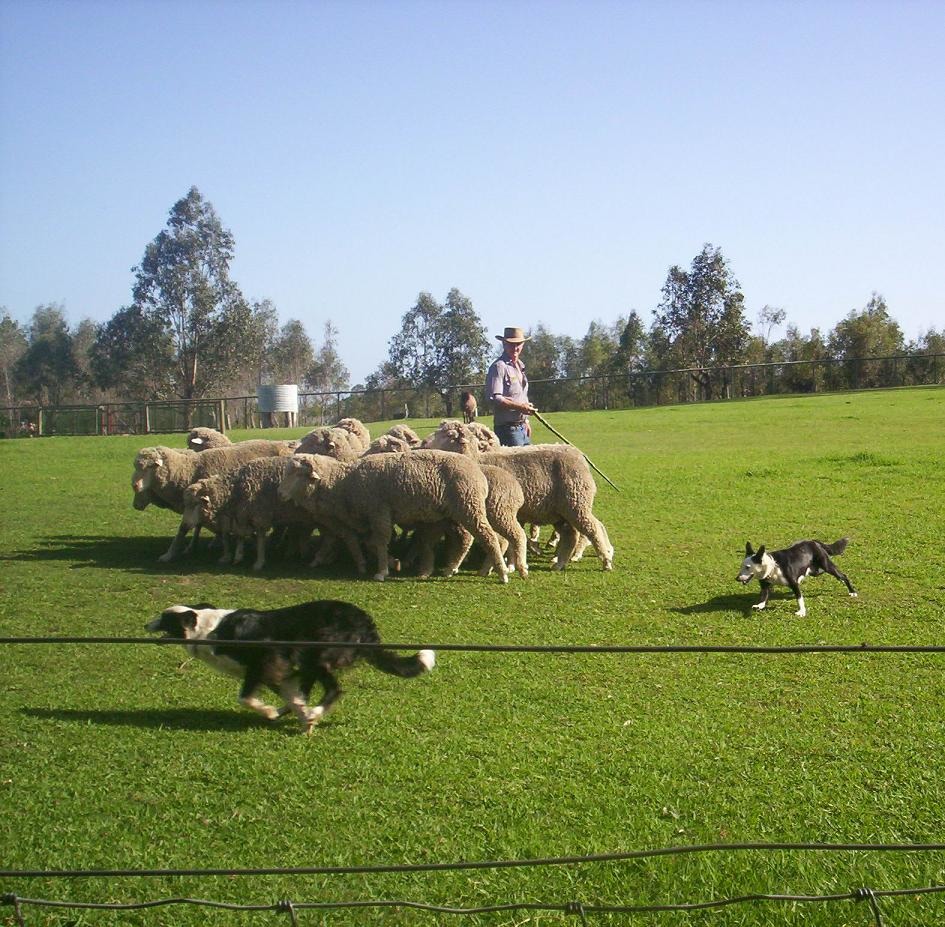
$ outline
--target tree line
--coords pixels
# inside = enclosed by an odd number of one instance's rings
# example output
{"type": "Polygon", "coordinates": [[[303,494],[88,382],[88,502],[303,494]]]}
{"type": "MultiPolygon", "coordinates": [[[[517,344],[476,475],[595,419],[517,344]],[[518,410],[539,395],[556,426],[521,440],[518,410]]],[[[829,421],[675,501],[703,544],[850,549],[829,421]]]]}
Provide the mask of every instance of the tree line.
{"type": "MultiPolygon", "coordinates": [[[[294,318],[280,326],[277,310],[270,300],[249,303],[229,274],[236,240],[195,186],[170,209],[167,225],[145,248],[141,263],[132,269],[134,280],[130,301],[103,324],[86,318],[70,328],[63,305],[51,303],[38,306],[25,326],[0,307],[0,370],[6,407],[31,403],[48,406],[132,400],[187,400],[252,394],[260,383],[295,383],[310,392],[334,392],[352,389],[421,390],[441,394],[448,414],[452,414],[456,386],[480,383],[497,348],[467,296],[453,287],[442,303],[425,291],[402,317],[399,330],[389,339],[387,359],[361,384],[353,385],[338,350],[338,329],[326,320],[320,345],[313,342],[302,323],[294,318]]],[[[816,327],[805,333],[788,321],[785,309],[765,304],[750,321],[742,290],[721,248],[706,243],[688,267],[671,266],[648,325],[635,309],[609,324],[593,320],[582,338],[555,334],[540,321],[532,325],[525,359],[531,381],[599,377],[631,379],[645,371],[685,370],[683,399],[710,399],[731,393],[732,383],[712,375],[720,366],[828,360],[852,368],[864,358],[945,353],[945,333],[932,329],[908,343],[882,295],[874,292],[862,310],[852,310],[828,332],[816,327]]],[[[785,381],[787,392],[817,389],[815,367],[801,364],[785,381]]],[[[884,385],[882,369],[855,370],[857,386],[884,385]]]]}

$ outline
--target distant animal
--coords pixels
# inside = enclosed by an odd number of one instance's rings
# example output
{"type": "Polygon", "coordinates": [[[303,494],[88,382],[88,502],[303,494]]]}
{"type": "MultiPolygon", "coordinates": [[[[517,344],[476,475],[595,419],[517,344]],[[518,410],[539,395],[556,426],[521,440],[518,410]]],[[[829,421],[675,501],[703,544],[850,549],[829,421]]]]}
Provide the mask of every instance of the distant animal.
{"type": "Polygon", "coordinates": [[[463,411],[463,420],[466,425],[475,422],[477,415],[477,403],[474,395],[468,391],[463,391],[461,395],[461,404],[463,411]]]}
{"type": "Polygon", "coordinates": [[[852,598],[858,594],[845,574],[838,570],[831,558],[843,553],[849,542],[849,538],[842,538],[832,544],[826,544],[817,540],[806,540],[800,541],[787,548],[768,552],[763,544],[755,553],[750,542],[746,543],[745,558],[736,579],[743,584],[747,584],[757,575],[762,588],[761,599],[751,607],[760,611],[766,607],[771,589],[775,585],[788,586],[796,597],[798,609],[794,614],[803,618],[806,614],[804,598],[801,592],[800,583],[809,576],[816,576],[826,572],[845,584],[852,598]]]}
{"type": "Polygon", "coordinates": [[[433,650],[422,650],[412,656],[402,656],[380,647],[359,648],[352,644],[381,644],[377,626],[369,614],[351,603],[333,600],[317,600],[271,610],[237,609],[218,609],[208,604],[170,606],[145,627],[150,632],[163,632],[165,638],[214,641],[210,644],[184,644],[186,651],[218,670],[242,679],[238,702],[271,720],[293,711],[307,734],[343,693],[333,672],[362,659],[384,672],[408,678],[430,671],[436,662],[433,650]],[[264,685],[281,696],[285,704],[281,709],[261,701],[255,693],[264,685]],[[324,688],[322,699],[314,708],[307,705],[311,689],[317,681],[324,688]],[[266,646],[265,641],[322,642],[324,646],[266,646]],[[259,647],[245,646],[258,641],[259,647]]]}

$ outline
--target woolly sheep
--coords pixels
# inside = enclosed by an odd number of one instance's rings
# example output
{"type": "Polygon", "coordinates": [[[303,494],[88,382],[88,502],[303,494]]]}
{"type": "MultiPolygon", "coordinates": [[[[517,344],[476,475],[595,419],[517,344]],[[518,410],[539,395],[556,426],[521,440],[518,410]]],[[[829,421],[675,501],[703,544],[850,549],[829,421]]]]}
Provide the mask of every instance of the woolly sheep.
{"type": "MultiPolygon", "coordinates": [[[[516,516],[524,502],[524,491],[515,476],[499,467],[487,465],[480,467],[488,482],[488,493],[486,501],[487,516],[498,537],[503,554],[509,549],[509,566],[515,568],[523,578],[527,578],[527,537],[516,516]]],[[[431,575],[434,561],[434,546],[446,533],[448,547],[455,548],[465,543],[464,530],[454,525],[424,525],[415,532],[419,558],[419,576],[424,577],[431,575]]],[[[484,577],[491,572],[491,565],[487,559],[479,571],[484,577]]],[[[447,559],[455,559],[448,554],[447,559]]]]}
{"type": "Polygon", "coordinates": [[[404,424],[395,424],[388,429],[385,435],[405,441],[411,448],[415,449],[421,446],[421,440],[414,430],[404,424]]]}
{"type": "Polygon", "coordinates": [[[313,526],[312,519],[305,510],[279,495],[278,489],[285,475],[288,458],[284,457],[257,458],[232,471],[207,477],[187,487],[183,520],[195,528],[200,525],[207,526],[224,536],[224,555],[219,562],[224,563],[229,561],[228,535],[232,534],[241,539],[233,563],[240,563],[244,538],[255,536],[257,555],[253,570],[260,571],[265,564],[266,537],[272,528],[293,525],[309,529],[313,526]]]}
{"type": "Polygon", "coordinates": [[[357,539],[358,533],[366,533],[377,560],[375,579],[382,580],[388,575],[388,548],[394,524],[413,525],[446,520],[456,522],[472,535],[457,561],[448,565],[447,572],[454,573],[474,537],[484,546],[501,582],[507,582],[507,572],[498,540],[486,513],[487,480],[477,464],[458,455],[433,451],[416,451],[409,454],[373,454],[348,463],[316,455],[294,455],[279,492],[310,511],[316,522],[336,532],[347,545],[361,572],[366,570],[357,539]]]}
{"type": "Polygon", "coordinates": [[[344,461],[351,461],[357,459],[363,451],[360,438],[347,429],[333,426],[322,426],[312,430],[302,438],[295,450],[299,454],[314,454],[322,456],[327,456],[344,461]]]}
{"type": "Polygon", "coordinates": [[[406,439],[389,434],[384,434],[372,442],[364,452],[362,456],[385,453],[400,453],[409,452],[413,449],[410,444],[406,439]]]}
{"type": "MultiPolygon", "coordinates": [[[[141,510],[152,504],[181,513],[184,507],[184,493],[187,487],[204,477],[233,470],[258,457],[279,456],[291,456],[291,449],[287,443],[259,440],[198,452],[160,446],[141,449],[136,456],[132,481],[135,508],[141,510]]],[[[159,558],[161,562],[169,562],[176,557],[190,528],[181,523],[177,533],[166,553],[159,558]]],[[[199,532],[195,531],[195,536],[188,550],[192,548],[199,532]]]]}
{"type": "MultiPolygon", "coordinates": [[[[369,431],[365,425],[358,419],[349,417],[340,419],[334,426],[343,429],[347,431],[357,439],[357,444],[359,444],[362,451],[366,450],[371,443],[371,439],[369,431]]],[[[351,441],[352,445],[355,446],[355,441],[351,441]]]]}
{"type": "Polygon", "coordinates": [[[480,423],[475,422],[468,424],[451,419],[442,420],[436,431],[423,440],[422,446],[426,448],[452,451],[474,456],[478,453],[501,449],[501,444],[497,435],[490,429],[480,423]]]}
{"type": "Polygon", "coordinates": [[[566,524],[572,530],[562,531],[562,538],[557,548],[554,569],[563,571],[581,542],[580,536],[584,535],[590,540],[601,559],[604,571],[612,569],[613,549],[604,527],[593,514],[592,507],[596,492],[596,485],[584,455],[578,450],[568,445],[553,444],[499,449],[482,453],[478,452],[479,442],[467,426],[457,421],[445,420],[437,431],[426,439],[427,445],[473,457],[483,464],[500,466],[517,477],[525,493],[525,502],[519,513],[519,521],[533,525],[552,524],[561,529],[566,524]]]}
{"type": "Polygon", "coordinates": [[[206,427],[195,427],[189,432],[187,443],[187,447],[197,452],[218,447],[231,446],[233,442],[224,434],[215,429],[206,427]]]}

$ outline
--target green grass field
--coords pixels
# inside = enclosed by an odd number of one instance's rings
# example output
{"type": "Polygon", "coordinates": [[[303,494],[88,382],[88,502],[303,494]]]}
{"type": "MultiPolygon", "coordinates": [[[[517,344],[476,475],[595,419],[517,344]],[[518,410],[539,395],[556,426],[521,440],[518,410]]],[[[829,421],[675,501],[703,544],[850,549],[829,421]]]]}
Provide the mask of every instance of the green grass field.
{"type": "MultiPolygon", "coordinates": [[[[5,645],[0,647],[0,868],[8,870],[314,867],[522,859],[731,843],[945,843],[945,654],[542,654],[443,652],[434,673],[406,682],[359,665],[346,676],[346,699],[307,739],[291,718],[271,725],[235,705],[237,684],[167,646],[5,645]]],[[[346,570],[316,573],[298,564],[274,563],[261,575],[216,565],[207,552],[181,564],[157,564],[177,524],[171,512],[132,510],[130,480],[134,453],[145,444],[183,445],[183,435],[0,441],[0,635],[144,636],[143,624],[169,604],[209,600],[222,607],[272,607],[313,598],[343,597],[371,610],[388,642],[666,645],[941,644],[945,602],[945,389],[919,389],[556,415],[550,421],[621,487],[619,495],[600,480],[596,509],[616,548],[615,570],[604,574],[592,555],[559,575],[537,557],[526,582],[513,575],[507,587],[465,571],[452,579],[362,581],[346,570]],[[856,600],[827,575],[806,584],[807,618],[796,618],[791,593],[778,590],[764,613],[750,611],[759,589],[734,583],[746,540],[778,548],[805,536],[831,540],[852,537],[839,564],[861,592],[856,600]]],[[[255,877],[1,878],[0,894],[97,903],[185,897],[252,903],[394,899],[467,907],[506,903],[641,905],[699,902],[757,893],[815,895],[945,885],[945,852],[777,852],[704,853],[546,868],[255,877]]],[[[637,915],[633,924],[868,925],[878,922],[866,901],[745,903],[709,913],[637,915]]],[[[175,907],[132,913],[25,908],[28,925],[280,924],[287,915],[175,907]]],[[[299,913],[299,924],[580,924],[562,913],[521,911],[458,917],[395,909],[299,913]]],[[[880,900],[884,925],[945,924],[945,894],[880,900]]],[[[628,915],[587,915],[589,923],[630,923],[628,915]]],[[[0,923],[16,923],[10,906],[0,908],[0,923]]],[[[436,422],[410,422],[424,435],[436,422]]]]}

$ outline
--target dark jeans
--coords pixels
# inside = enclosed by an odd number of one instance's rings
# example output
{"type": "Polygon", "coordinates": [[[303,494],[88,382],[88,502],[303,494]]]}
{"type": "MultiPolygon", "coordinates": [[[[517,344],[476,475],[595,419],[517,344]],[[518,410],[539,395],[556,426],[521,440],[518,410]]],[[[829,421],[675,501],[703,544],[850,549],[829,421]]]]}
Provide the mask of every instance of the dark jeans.
{"type": "Polygon", "coordinates": [[[524,423],[520,424],[503,424],[495,425],[494,430],[499,439],[501,444],[505,446],[521,446],[530,445],[530,438],[526,431],[524,423]]]}

